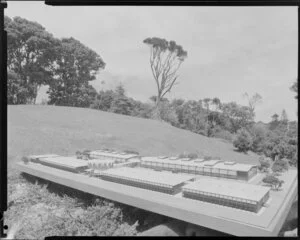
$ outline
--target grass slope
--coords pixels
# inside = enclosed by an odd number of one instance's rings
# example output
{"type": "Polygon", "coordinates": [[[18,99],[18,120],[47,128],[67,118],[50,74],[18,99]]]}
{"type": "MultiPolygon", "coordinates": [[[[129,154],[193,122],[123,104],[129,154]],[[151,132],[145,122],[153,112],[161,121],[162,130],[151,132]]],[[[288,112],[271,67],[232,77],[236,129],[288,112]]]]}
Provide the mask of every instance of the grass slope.
{"type": "Polygon", "coordinates": [[[235,152],[232,144],[220,139],[210,138],[170,126],[166,123],[162,123],[154,120],[132,117],[90,109],[65,107],[34,105],[18,105],[16,106],[8,106],[8,161],[9,165],[19,160],[23,155],[35,154],[54,153],[64,155],[74,154],[78,150],[90,149],[91,150],[103,147],[109,147],[121,150],[129,149],[137,151],[143,155],[175,155],[184,152],[195,152],[205,155],[219,156],[223,160],[231,160],[244,163],[257,163],[257,156],[251,153],[247,155],[235,152]]]}

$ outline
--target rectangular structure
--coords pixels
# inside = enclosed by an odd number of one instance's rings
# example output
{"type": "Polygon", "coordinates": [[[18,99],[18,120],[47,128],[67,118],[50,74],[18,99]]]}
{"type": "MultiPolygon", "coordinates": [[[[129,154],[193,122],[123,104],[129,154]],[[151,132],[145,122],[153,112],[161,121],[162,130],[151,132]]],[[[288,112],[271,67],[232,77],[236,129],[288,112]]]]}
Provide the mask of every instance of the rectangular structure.
{"type": "Polygon", "coordinates": [[[158,191],[172,194],[176,192],[183,183],[189,180],[193,179],[193,177],[187,176],[182,176],[174,174],[157,172],[145,169],[135,168],[121,167],[123,168],[115,168],[104,171],[100,174],[102,179],[119,183],[147,189],[150,190],[158,191]]]}
{"type": "Polygon", "coordinates": [[[41,164],[46,165],[64,170],[76,172],[79,172],[87,168],[88,166],[88,165],[87,161],[74,158],[75,157],[64,157],[58,156],[60,157],[54,157],[40,158],[39,161],[41,164]]]}
{"type": "Polygon", "coordinates": [[[38,161],[42,158],[48,158],[61,157],[60,155],[54,154],[45,154],[41,155],[31,155],[27,157],[33,162],[40,162],[38,161]]]}
{"type": "Polygon", "coordinates": [[[249,184],[245,183],[231,182],[219,180],[211,179],[203,179],[189,184],[183,187],[183,196],[189,198],[221,205],[242,209],[247,211],[258,212],[263,205],[269,198],[270,188],[262,186],[249,184]]]}
{"type": "Polygon", "coordinates": [[[285,182],[282,191],[271,192],[271,200],[268,207],[263,207],[263,211],[258,214],[251,212],[233,208],[225,207],[221,205],[216,205],[201,201],[197,201],[177,195],[164,194],[156,191],[151,191],[141,188],[136,188],[107,181],[97,178],[65,171],[34,163],[25,164],[19,161],[16,165],[20,171],[31,175],[63,185],[72,188],[139,208],[195,224],[201,226],[213,229],[233,235],[238,236],[277,236],[287,216],[293,202],[298,192],[297,170],[290,170],[281,176],[285,182]]]}
{"type": "Polygon", "coordinates": [[[204,161],[200,160],[188,161],[174,161],[167,159],[161,159],[153,157],[143,157],[141,160],[141,166],[147,168],[159,170],[166,170],[174,172],[179,172],[193,174],[211,176],[215,177],[228,178],[242,180],[247,181],[257,174],[257,166],[254,165],[237,163],[233,164],[226,164],[220,160],[214,160],[204,161]]]}
{"type": "Polygon", "coordinates": [[[134,158],[139,156],[135,154],[119,153],[118,153],[114,151],[110,152],[101,150],[97,150],[95,151],[91,151],[89,154],[90,157],[93,158],[102,160],[109,159],[114,160],[117,162],[124,162],[128,160],[129,159],[134,158]]]}

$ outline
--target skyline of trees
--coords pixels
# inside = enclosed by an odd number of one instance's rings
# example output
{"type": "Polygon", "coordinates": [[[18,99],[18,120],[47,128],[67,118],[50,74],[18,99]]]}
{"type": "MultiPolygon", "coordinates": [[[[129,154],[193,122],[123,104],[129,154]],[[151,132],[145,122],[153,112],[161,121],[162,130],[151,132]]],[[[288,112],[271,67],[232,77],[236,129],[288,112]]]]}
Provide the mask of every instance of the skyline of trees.
{"type": "MultiPolygon", "coordinates": [[[[42,85],[48,85],[49,100],[46,104],[89,108],[137,117],[158,119],[179,128],[184,129],[209,137],[221,138],[232,143],[238,151],[246,152],[251,151],[262,154],[273,159],[277,157],[289,159],[293,164],[297,163],[297,147],[298,143],[297,122],[289,121],[285,108],[280,114],[274,113],[267,124],[258,123],[254,122],[256,106],[262,102],[262,96],[256,93],[251,97],[247,92],[243,95],[248,99],[248,106],[241,105],[233,101],[229,102],[222,102],[218,97],[210,98],[206,97],[195,100],[174,99],[170,100],[165,96],[173,87],[178,77],[177,71],[187,55],[186,51],[174,41],[169,42],[164,39],[156,38],[148,38],[143,41],[149,45],[151,50],[150,61],[152,72],[158,87],[158,95],[149,97],[149,102],[138,101],[127,96],[125,87],[121,85],[112,90],[102,91],[97,92],[95,88],[89,83],[95,79],[98,72],[105,68],[106,64],[100,55],[74,38],[67,38],[57,39],[51,34],[46,31],[44,27],[37,23],[18,17],[11,19],[5,16],[5,27],[8,32],[8,71],[7,96],[8,104],[35,104],[38,90],[42,85]],[[166,54],[162,60],[162,54],[166,54]]],[[[289,89],[297,94],[297,81],[289,89]]]]}

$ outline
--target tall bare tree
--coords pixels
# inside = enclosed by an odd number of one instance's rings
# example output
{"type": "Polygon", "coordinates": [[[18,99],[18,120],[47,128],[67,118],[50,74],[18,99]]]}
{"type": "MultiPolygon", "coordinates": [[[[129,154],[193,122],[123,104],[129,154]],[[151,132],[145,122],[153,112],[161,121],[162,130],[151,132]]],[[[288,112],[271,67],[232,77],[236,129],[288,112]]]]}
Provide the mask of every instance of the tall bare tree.
{"type": "Polygon", "coordinates": [[[161,100],[172,88],[175,84],[178,77],[177,72],[183,62],[187,56],[187,51],[184,50],[182,46],[178,45],[175,41],[168,41],[161,38],[154,37],[152,38],[146,38],[143,42],[150,46],[150,64],[152,73],[156,83],[157,89],[157,95],[153,117],[160,120],[160,115],[159,108],[161,100]]]}
{"type": "Polygon", "coordinates": [[[255,108],[258,104],[262,103],[262,96],[260,94],[256,93],[251,97],[249,96],[247,92],[243,94],[243,97],[246,97],[248,101],[248,105],[250,109],[251,113],[253,115],[253,119],[255,116],[255,108]]]}

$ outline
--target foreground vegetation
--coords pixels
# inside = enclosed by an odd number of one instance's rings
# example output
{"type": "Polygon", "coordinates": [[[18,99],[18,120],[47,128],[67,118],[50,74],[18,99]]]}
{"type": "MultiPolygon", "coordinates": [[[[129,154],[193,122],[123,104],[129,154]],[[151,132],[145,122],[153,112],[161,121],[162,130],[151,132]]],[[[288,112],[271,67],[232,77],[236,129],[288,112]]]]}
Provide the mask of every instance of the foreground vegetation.
{"type": "Polygon", "coordinates": [[[5,214],[5,223],[13,233],[16,239],[41,239],[48,236],[134,236],[148,228],[166,221],[166,217],[139,209],[130,206],[109,201],[102,198],[72,189],[24,174],[20,175],[18,171],[10,170],[8,180],[8,210],[5,214]]]}

